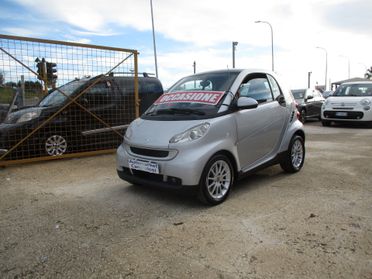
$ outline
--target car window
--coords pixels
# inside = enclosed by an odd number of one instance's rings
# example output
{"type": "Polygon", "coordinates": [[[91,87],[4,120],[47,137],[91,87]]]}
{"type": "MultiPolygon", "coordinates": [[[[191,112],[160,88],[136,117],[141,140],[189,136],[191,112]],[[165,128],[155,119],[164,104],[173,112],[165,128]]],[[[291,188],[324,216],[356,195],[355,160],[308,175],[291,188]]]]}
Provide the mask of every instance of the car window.
{"type": "Polygon", "coordinates": [[[254,99],[259,103],[267,102],[273,100],[268,80],[265,78],[255,78],[251,79],[247,82],[242,84],[239,90],[240,96],[245,97],[250,97],[254,99]]]}
{"type": "Polygon", "coordinates": [[[175,92],[200,91],[226,91],[230,89],[231,85],[239,73],[240,72],[225,71],[227,72],[221,72],[209,73],[205,74],[203,73],[183,78],[174,85],[167,91],[170,93],[175,92]]]}
{"type": "Polygon", "coordinates": [[[272,76],[268,75],[268,80],[269,80],[273,95],[273,96],[275,100],[281,95],[282,95],[280,88],[278,84],[274,78],[272,76]]]}
{"type": "Polygon", "coordinates": [[[105,81],[107,82],[102,82],[95,85],[88,90],[82,97],[86,98],[90,105],[99,104],[101,104],[99,105],[111,103],[113,97],[111,93],[111,82],[109,81],[105,81]]]}
{"type": "Polygon", "coordinates": [[[200,80],[193,80],[187,81],[180,85],[179,87],[175,88],[175,91],[203,91],[201,90],[212,91],[213,89],[213,85],[212,81],[199,79],[200,80]]]}
{"type": "Polygon", "coordinates": [[[141,94],[142,93],[163,93],[163,89],[160,83],[155,81],[149,80],[141,80],[139,83],[141,91],[140,89],[141,94]]]}
{"type": "Polygon", "coordinates": [[[305,95],[306,90],[298,89],[296,90],[292,90],[292,95],[293,95],[295,99],[302,99],[306,96],[305,95]]]}
{"type": "Polygon", "coordinates": [[[367,83],[365,84],[347,84],[339,86],[333,95],[334,96],[372,96],[372,83],[367,83]]]}
{"type": "Polygon", "coordinates": [[[66,96],[70,96],[74,93],[88,81],[86,80],[77,80],[70,82],[48,93],[48,95],[40,101],[39,106],[46,106],[44,107],[60,105],[69,97],[66,96]]]}

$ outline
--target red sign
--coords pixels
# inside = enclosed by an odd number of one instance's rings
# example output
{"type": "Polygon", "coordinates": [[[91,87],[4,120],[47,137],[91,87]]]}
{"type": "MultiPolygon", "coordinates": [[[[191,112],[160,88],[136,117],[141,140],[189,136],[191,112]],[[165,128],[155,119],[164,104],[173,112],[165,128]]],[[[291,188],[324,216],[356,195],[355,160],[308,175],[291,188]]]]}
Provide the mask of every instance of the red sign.
{"type": "Polygon", "coordinates": [[[179,103],[198,103],[211,105],[215,105],[220,101],[224,94],[224,92],[222,91],[194,91],[190,92],[184,92],[166,93],[161,96],[156,100],[154,104],[179,103]]]}

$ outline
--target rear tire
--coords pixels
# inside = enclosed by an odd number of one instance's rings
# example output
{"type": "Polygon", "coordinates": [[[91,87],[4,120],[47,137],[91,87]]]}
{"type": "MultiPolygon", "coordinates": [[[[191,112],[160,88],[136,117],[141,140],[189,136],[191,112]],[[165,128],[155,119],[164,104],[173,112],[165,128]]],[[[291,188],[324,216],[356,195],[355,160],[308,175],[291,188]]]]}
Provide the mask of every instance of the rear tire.
{"type": "Polygon", "coordinates": [[[198,197],[200,201],[206,204],[211,205],[216,205],[221,203],[225,201],[230,191],[235,179],[234,169],[229,159],[223,154],[213,156],[210,160],[206,165],[203,171],[199,184],[199,188],[198,197]]]}
{"type": "Polygon", "coordinates": [[[284,171],[291,173],[293,173],[297,172],[303,167],[305,156],[305,151],[304,140],[301,136],[297,135],[296,135],[294,136],[293,136],[290,142],[288,149],[285,153],[280,163],[280,165],[284,171]]]}
{"type": "Polygon", "coordinates": [[[328,127],[331,126],[331,122],[330,121],[322,120],[321,123],[322,121],[322,126],[328,127]]]}

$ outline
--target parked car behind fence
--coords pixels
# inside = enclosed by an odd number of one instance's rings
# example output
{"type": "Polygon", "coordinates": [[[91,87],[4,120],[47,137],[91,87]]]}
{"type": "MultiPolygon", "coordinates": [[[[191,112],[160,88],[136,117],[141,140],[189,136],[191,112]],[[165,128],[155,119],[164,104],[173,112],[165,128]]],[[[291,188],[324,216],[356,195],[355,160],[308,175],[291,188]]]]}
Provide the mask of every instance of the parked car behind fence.
{"type": "MultiPolygon", "coordinates": [[[[122,136],[127,126],[135,117],[134,78],[129,76],[102,76],[88,77],[74,80],[56,89],[50,91],[37,105],[18,109],[11,112],[0,126],[0,158],[7,159],[19,159],[40,156],[58,156],[66,153],[79,152],[116,148],[122,140],[122,136]]],[[[145,111],[163,92],[162,85],[158,79],[151,77],[138,77],[138,87],[140,103],[140,112],[145,111]]]]}

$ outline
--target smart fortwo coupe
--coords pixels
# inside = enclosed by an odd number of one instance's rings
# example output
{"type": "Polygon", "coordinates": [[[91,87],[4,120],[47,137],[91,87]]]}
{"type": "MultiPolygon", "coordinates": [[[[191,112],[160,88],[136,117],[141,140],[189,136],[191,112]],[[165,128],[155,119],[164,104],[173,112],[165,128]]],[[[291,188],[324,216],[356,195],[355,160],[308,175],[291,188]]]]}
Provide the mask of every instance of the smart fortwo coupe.
{"type": "Polygon", "coordinates": [[[298,119],[298,113],[294,99],[290,92],[278,79],[274,73],[267,71],[233,69],[200,73],[182,79],[156,100],[152,106],[139,118],[133,121],[126,131],[124,140],[117,151],[117,171],[120,178],[134,184],[150,184],[175,188],[197,186],[200,201],[213,205],[223,202],[227,197],[235,181],[240,177],[263,167],[279,163],[286,172],[297,172],[303,167],[305,155],[305,135],[302,124],[298,119]]]}

